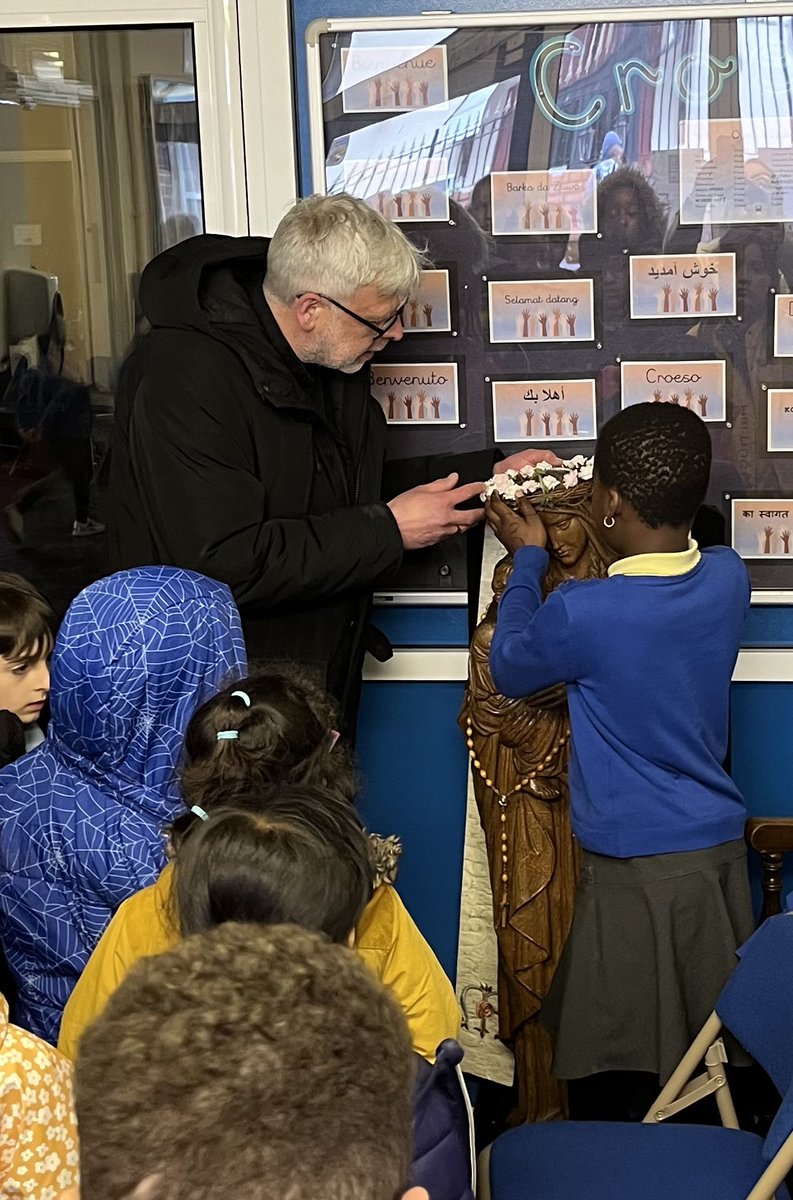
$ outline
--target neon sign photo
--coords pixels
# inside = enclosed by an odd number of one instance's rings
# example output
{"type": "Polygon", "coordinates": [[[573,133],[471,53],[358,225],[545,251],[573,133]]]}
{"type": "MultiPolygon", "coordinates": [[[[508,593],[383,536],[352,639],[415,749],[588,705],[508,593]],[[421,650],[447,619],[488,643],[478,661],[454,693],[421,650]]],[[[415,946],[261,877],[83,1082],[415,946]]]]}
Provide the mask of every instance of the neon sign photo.
{"type": "MultiPolygon", "coordinates": [[[[584,46],[574,35],[558,35],[547,39],[539,46],[532,57],[529,69],[530,82],[536,103],[547,120],[557,127],[566,130],[581,131],[596,123],[606,109],[606,98],[602,95],[594,96],[587,109],[577,112],[566,111],[558,105],[549,81],[549,75],[552,64],[563,55],[581,56],[584,46]]],[[[655,67],[635,57],[614,64],[613,73],[622,113],[629,115],[635,112],[634,80],[638,79],[655,88],[662,82],[665,73],[663,67],[655,67]]],[[[732,54],[723,60],[711,54],[708,58],[707,99],[710,103],[720,95],[726,80],[737,71],[737,60],[732,54]]],[[[678,63],[673,74],[674,86],[681,98],[687,100],[692,97],[691,79],[695,69],[699,68],[700,57],[689,53],[678,63]]]]}

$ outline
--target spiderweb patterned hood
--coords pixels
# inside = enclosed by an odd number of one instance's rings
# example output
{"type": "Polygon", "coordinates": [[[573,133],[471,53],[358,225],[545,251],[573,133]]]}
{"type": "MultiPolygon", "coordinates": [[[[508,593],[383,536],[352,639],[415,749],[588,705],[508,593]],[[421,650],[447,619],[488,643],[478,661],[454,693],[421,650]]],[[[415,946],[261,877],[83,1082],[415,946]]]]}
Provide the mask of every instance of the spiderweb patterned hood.
{"type": "Polygon", "coordinates": [[[52,661],[52,717],[45,744],[0,772],[0,938],[20,988],[19,1021],[50,1041],[56,1038],[61,1009],[113,911],[131,894],[155,880],[164,862],[162,828],[179,806],[175,775],[185,728],[195,709],[230,679],[244,675],[246,663],[239,616],[228,587],[194,573],[170,567],[147,567],[119,573],[89,586],[71,605],[58,635],[52,661]]]}

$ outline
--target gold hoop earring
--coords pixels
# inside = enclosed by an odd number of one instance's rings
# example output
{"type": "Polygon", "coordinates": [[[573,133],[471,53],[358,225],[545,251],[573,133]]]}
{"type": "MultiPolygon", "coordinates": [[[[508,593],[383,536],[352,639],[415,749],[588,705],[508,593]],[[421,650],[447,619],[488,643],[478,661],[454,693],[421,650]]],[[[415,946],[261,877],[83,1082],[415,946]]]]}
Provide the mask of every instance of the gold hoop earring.
{"type": "Polygon", "coordinates": [[[607,528],[612,528],[615,524],[615,520],[614,516],[608,516],[603,518],[603,525],[607,528]]]}

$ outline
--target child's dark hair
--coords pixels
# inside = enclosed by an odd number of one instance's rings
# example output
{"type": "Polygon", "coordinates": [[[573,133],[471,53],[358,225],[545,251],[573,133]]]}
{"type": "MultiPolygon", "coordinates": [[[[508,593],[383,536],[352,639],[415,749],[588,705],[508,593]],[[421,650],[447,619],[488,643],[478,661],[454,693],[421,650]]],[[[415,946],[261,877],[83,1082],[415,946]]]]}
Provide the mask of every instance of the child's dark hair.
{"type": "Polygon", "coordinates": [[[180,784],[186,807],[196,805],[208,811],[219,801],[225,804],[234,803],[236,794],[265,792],[274,786],[305,785],[326,787],[354,801],[357,792],[354,768],[345,747],[334,743],[333,731],[336,715],[331,698],[296,666],[265,668],[235,684],[231,684],[196,711],[187,728],[180,784]]]}
{"type": "Polygon", "coordinates": [[[51,650],[54,638],[53,628],[54,620],[53,612],[44,597],[24,578],[14,573],[0,572],[0,656],[13,661],[48,655],[51,650]]]}
{"type": "Polygon", "coordinates": [[[264,810],[258,797],[243,798],[233,807],[219,808],[205,819],[197,818],[182,838],[175,861],[171,918],[183,937],[229,921],[298,925],[324,934],[337,943],[347,941],[374,889],[368,841],[355,810],[345,797],[319,788],[291,787],[275,792],[264,810]]]}
{"type": "Polygon", "coordinates": [[[644,403],[629,407],[610,419],[603,427],[598,437],[595,454],[594,470],[602,484],[617,491],[636,511],[641,520],[652,529],[665,525],[678,527],[691,522],[706,494],[709,478],[712,452],[709,432],[704,422],[690,409],[667,403],[644,403]]]}
{"type": "Polygon", "coordinates": [[[756,246],[762,257],[765,271],[772,281],[778,281],[779,271],[779,250],[784,237],[784,227],[757,225],[751,225],[732,227],[719,239],[719,253],[735,253],[739,264],[748,247],[752,245],[756,246]]]}

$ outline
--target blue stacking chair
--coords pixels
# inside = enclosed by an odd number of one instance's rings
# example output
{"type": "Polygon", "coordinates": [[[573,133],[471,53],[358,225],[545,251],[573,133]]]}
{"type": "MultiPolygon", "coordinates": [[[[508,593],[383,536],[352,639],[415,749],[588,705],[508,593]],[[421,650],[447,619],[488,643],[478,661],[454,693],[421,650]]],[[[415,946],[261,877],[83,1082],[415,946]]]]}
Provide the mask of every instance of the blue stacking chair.
{"type": "Polygon", "coordinates": [[[770,918],[742,948],[737,967],[719,996],[716,1008],[642,1123],[562,1122],[520,1126],[503,1134],[480,1156],[478,1200],[715,1200],[791,1200],[783,1181],[793,1167],[793,913],[770,918]],[[783,1099],[766,1138],[739,1130],[723,1064],[727,1057],[719,1034],[724,1026],[769,1074],[783,1099]],[[716,1098],[724,1127],[662,1124],[666,1118],[711,1093],[716,1098]],[[705,1072],[695,1079],[690,1078],[704,1060],[705,1072]]]}

